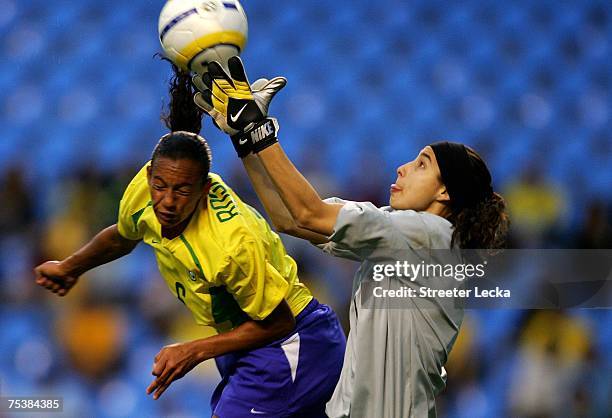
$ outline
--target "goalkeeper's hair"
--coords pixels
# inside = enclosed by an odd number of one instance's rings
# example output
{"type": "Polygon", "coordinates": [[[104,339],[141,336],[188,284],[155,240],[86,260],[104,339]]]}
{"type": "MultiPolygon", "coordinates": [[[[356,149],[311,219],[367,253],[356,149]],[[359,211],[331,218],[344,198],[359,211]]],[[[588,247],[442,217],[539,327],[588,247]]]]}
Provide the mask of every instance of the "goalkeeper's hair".
{"type": "Polygon", "coordinates": [[[182,70],[166,59],[161,58],[171,63],[173,74],[169,82],[169,88],[170,102],[162,112],[161,119],[171,132],[161,137],[153,152],[151,159],[153,164],[159,156],[175,160],[182,159],[189,159],[201,163],[205,180],[207,179],[211,166],[212,158],[210,148],[206,140],[198,134],[201,129],[203,112],[193,101],[194,90],[190,74],[182,70]]]}
{"type": "MultiPolygon", "coordinates": [[[[456,244],[463,249],[475,249],[490,250],[489,253],[495,253],[494,249],[499,249],[504,248],[510,223],[509,217],[506,211],[506,206],[504,198],[498,193],[494,192],[489,197],[474,206],[460,209],[454,209],[448,220],[454,225],[454,231],[452,236],[451,247],[456,244]]],[[[484,160],[472,149],[466,146],[469,157],[474,160],[474,166],[487,168],[484,160]]]]}

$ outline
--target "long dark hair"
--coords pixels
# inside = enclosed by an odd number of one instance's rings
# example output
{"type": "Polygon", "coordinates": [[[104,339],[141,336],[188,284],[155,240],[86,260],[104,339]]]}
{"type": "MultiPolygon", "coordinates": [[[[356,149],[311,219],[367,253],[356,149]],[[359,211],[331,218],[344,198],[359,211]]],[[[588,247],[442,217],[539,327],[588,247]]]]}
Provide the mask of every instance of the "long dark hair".
{"type": "Polygon", "coordinates": [[[189,72],[183,71],[166,59],[162,57],[172,65],[173,74],[169,82],[169,90],[170,100],[166,108],[162,110],[161,119],[171,132],[163,136],[159,141],[152,154],[151,160],[154,164],[158,157],[165,157],[176,160],[185,158],[201,163],[204,181],[207,181],[212,161],[211,151],[206,140],[199,135],[202,125],[202,116],[204,112],[193,101],[194,89],[189,72]]]}
{"type": "MultiPolygon", "coordinates": [[[[490,196],[473,206],[452,210],[449,220],[454,226],[451,244],[451,248],[456,244],[463,249],[480,249],[493,250],[505,247],[506,238],[510,223],[506,208],[505,200],[499,193],[493,192],[490,196]]],[[[477,166],[487,168],[483,160],[473,149],[467,147],[468,157],[475,160],[477,166]]]]}
{"type": "Polygon", "coordinates": [[[190,73],[182,70],[165,58],[161,58],[172,65],[173,74],[169,82],[170,101],[166,110],[162,111],[161,119],[171,132],[180,131],[185,131],[199,134],[202,126],[202,117],[205,112],[194,103],[193,98],[195,92],[190,73]]]}

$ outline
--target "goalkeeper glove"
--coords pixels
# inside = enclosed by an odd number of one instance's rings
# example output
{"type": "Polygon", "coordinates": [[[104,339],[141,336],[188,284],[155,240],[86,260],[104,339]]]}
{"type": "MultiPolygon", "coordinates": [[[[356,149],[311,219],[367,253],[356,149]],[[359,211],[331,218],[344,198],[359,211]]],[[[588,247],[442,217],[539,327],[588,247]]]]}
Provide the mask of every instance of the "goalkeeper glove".
{"type": "Polygon", "coordinates": [[[199,91],[194,95],[194,102],[211,116],[219,128],[230,135],[234,146],[240,159],[252,152],[258,152],[277,142],[276,136],[279,128],[276,119],[267,117],[268,108],[272,99],[286,84],[286,79],[282,77],[277,77],[270,80],[260,79],[250,86],[242,62],[239,57],[231,57],[228,62],[229,76],[217,61],[208,65],[209,71],[202,76],[198,75],[194,76],[193,83],[199,91]]]}

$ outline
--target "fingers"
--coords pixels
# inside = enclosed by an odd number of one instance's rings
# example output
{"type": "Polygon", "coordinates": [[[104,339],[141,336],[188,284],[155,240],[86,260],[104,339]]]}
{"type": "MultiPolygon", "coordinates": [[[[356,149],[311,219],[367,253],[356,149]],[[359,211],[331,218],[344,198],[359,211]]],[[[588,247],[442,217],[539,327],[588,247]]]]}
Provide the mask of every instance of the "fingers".
{"type": "Polygon", "coordinates": [[[257,80],[251,84],[251,90],[254,92],[259,91],[257,90],[263,89],[265,85],[269,82],[269,80],[265,78],[262,78],[257,80]]]}
{"type": "Polygon", "coordinates": [[[75,283],[76,282],[76,278],[62,274],[61,270],[59,267],[60,263],[57,261],[48,261],[34,268],[35,280],[36,283],[41,286],[60,296],[64,296],[75,283]]]}
{"type": "MultiPolygon", "coordinates": [[[[201,91],[210,90],[211,86],[211,84],[206,83],[204,77],[198,74],[192,77],[192,83],[194,84],[198,91],[201,91]]],[[[207,72],[205,75],[207,80],[209,80],[209,83],[212,83],[212,79],[211,79],[209,74],[207,72]]]]}
{"type": "Polygon", "coordinates": [[[152,383],[147,387],[146,392],[147,394],[151,394],[157,387],[159,383],[158,378],[154,379],[152,383]]]}
{"type": "Polygon", "coordinates": [[[161,395],[169,386],[174,380],[176,380],[182,376],[180,369],[175,366],[169,367],[165,367],[165,362],[163,368],[159,367],[158,369],[154,368],[153,374],[157,376],[149,386],[147,387],[146,392],[148,394],[155,392],[153,396],[154,399],[158,399],[161,395]]]}
{"type": "Polygon", "coordinates": [[[64,296],[72,286],[73,283],[67,283],[62,279],[51,276],[47,276],[37,273],[38,275],[35,280],[36,283],[41,286],[60,296],[64,296]]]}
{"type": "MultiPolygon", "coordinates": [[[[209,70],[207,74],[210,76],[215,83],[219,80],[224,80],[228,83],[233,86],[233,82],[231,78],[217,61],[213,61],[213,62],[209,64],[209,70]]],[[[202,80],[205,81],[207,80],[202,80]]]]}
{"type": "Polygon", "coordinates": [[[179,370],[175,370],[172,374],[168,375],[164,381],[157,385],[157,389],[154,394],[153,397],[155,400],[159,398],[166,390],[169,387],[171,383],[179,378],[180,378],[180,372],[179,370]]]}
{"type": "Polygon", "coordinates": [[[206,93],[198,92],[194,96],[194,100],[195,104],[208,113],[209,113],[215,108],[212,104],[212,93],[209,89],[204,92],[206,93]]]}
{"type": "Polygon", "coordinates": [[[151,393],[161,384],[162,380],[162,376],[165,370],[166,361],[164,358],[162,361],[162,350],[155,356],[154,363],[152,371],[152,375],[156,376],[156,377],[146,390],[147,394],[151,393]]]}
{"type": "Polygon", "coordinates": [[[213,101],[213,97],[217,100],[222,103],[225,101],[217,96],[213,96],[212,89],[212,80],[209,74],[205,72],[204,76],[196,75],[191,79],[193,83],[199,92],[194,95],[194,102],[208,113],[214,106],[213,101]]]}
{"type": "MultiPolygon", "coordinates": [[[[165,369],[166,365],[166,359],[160,360],[159,361],[157,356],[153,367],[152,374],[155,376],[160,377],[163,373],[165,369]]],[[[159,354],[157,355],[161,358],[159,354]]]]}
{"type": "Polygon", "coordinates": [[[262,87],[262,90],[265,90],[269,95],[270,93],[270,100],[283,88],[285,87],[287,83],[287,79],[283,77],[276,77],[272,79],[266,84],[266,85],[262,87]]]}
{"type": "Polygon", "coordinates": [[[203,84],[210,89],[212,89],[212,79],[209,73],[207,72],[203,74],[202,79],[203,84]]]}
{"type": "Polygon", "coordinates": [[[268,108],[274,96],[283,88],[284,88],[287,82],[286,78],[282,77],[275,77],[264,84],[261,79],[255,82],[262,85],[258,85],[259,89],[254,93],[254,97],[259,107],[264,115],[268,113],[268,108]]]}
{"type": "Polygon", "coordinates": [[[244,66],[239,56],[234,56],[228,59],[228,68],[230,72],[230,76],[231,76],[233,80],[244,82],[248,84],[248,80],[245,71],[244,66]]]}

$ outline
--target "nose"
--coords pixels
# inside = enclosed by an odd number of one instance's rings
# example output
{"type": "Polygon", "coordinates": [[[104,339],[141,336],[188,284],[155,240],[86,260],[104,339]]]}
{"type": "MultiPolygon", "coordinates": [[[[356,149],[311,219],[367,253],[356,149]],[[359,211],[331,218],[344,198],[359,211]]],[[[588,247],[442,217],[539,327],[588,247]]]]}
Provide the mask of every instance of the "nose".
{"type": "Polygon", "coordinates": [[[161,200],[161,203],[164,208],[167,209],[171,210],[175,208],[175,199],[173,193],[170,192],[166,192],[163,196],[161,200]]]}
{"type": "Polygon", "coordinates": [[[406,165],[405,164],[403,165],[398,167],[397,170],[398,177],[404,177],[405,173],[405,169],[406,165]]]}

